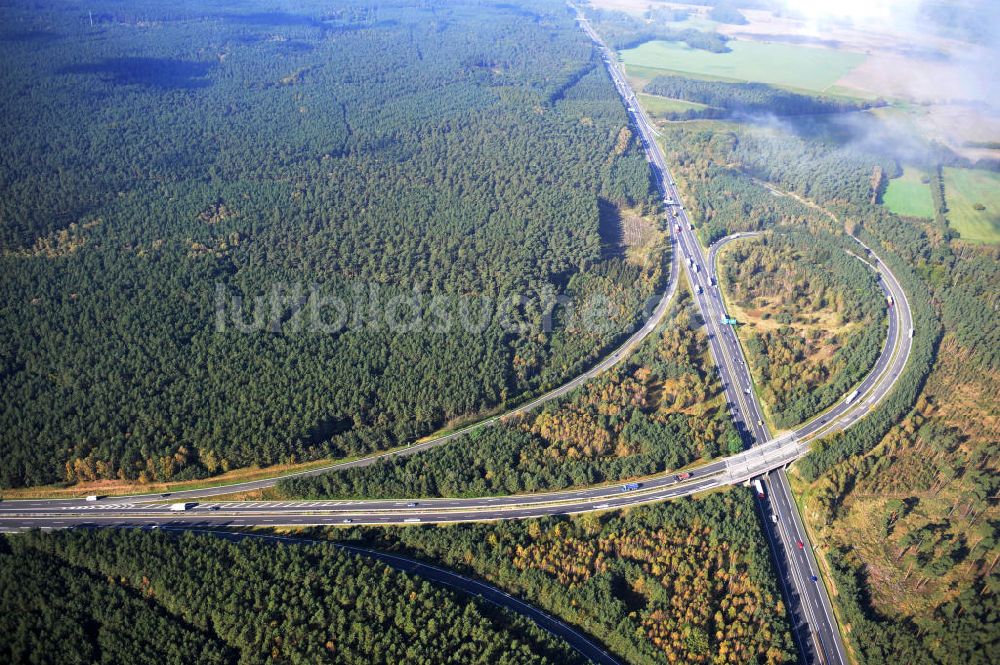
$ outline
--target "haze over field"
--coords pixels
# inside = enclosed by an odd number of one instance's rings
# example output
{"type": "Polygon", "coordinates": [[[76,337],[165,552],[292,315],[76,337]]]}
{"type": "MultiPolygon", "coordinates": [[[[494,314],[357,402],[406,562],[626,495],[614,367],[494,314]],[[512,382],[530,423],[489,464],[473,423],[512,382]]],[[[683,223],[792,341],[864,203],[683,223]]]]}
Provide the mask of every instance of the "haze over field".
{"type": "Polygon", "coordinates": [[[1000,646],[1000,103],[997,92],[1000,5],[984,0],[698,0],[704,5],[639,0],[6,0],[0,2],[0,359],[0,663],[261,664],[288,662],[495,665],[995,665],[1000,646]]]}

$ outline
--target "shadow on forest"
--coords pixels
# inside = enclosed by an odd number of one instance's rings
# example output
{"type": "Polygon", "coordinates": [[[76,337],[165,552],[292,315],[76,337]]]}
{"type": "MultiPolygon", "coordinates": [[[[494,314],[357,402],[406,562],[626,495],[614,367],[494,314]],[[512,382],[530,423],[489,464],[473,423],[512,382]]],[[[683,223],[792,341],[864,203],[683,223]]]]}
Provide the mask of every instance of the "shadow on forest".
{"type": "Polygon", "coordinates": [[[109,58],[99,62],[67,66],[59,70],[59,74],[100,74],[109,76],[109,82],[121,85],[140,85],[163,89],[190,89],[208,87],[212,83],[205,78],[211,67],[211,63],[162,58],[126,57],[128,58],[109,58]]]}
{"type": "Polygon", "coordinates": [[[619,209],[611,202],[603,198],[598,199],[599,220],[598,229],[601,242],[601,254],[604,259],[624,256],[624,228],[619,209]]]}
{"type": "Polygon", "coordinates": [[[322,23],[314,17],[305,15],[274,11],[275,12],[261,12],[242,14],[226,14],[221,17],[228,22],[250,25],[275,26],[302,26],[321,27],[322,23]]]}
{"type": "Polygon", "coordinates": [[[26,30],[24,31],[17,31],[0,33],[0,42],[17,43],[46,42],[52,41],[62,36],[54,32],[43,30],[26,30]]]}

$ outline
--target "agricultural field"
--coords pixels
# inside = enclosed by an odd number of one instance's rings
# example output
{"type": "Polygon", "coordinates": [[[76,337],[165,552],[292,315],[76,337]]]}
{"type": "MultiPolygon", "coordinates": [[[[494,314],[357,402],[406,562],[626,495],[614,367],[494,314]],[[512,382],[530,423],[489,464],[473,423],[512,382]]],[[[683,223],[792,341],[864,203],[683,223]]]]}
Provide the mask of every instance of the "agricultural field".
{"type": "Polygon", "coordinates": [[[945,196],[948,209],[947,217],[951,226],[960,233],[963,240],[981,243],[1000,243],[1000,173],[976,169],[944,168],[945,196]]]}
{"type": "Polygon", "coordinates": [[[927,174],[922,170],[915,167],[907,166],[901,176],[891,180],[883,196],[883,202],[892,212],[904,216],[932,219],[934,215],[933,201],[927,178],[927,174]]]}
{"type": "Polygon", "coordinates": [[[660,118],[665,114],[682,112],[693,109],[700,110],[708,107],[700,103],[645,94],[637,94],[638,98],[643,107],[649,115],[655,118],[660,118]]]}
{"type": "Polygon", "coordinates": [[[678,42],[652,41],[621,52],[621,58],[626,65],[739,81],[755,81],[817,93],[829,91],[841,78],[864,61],[866,56],[858,53],[803,46],[745,41],[731,41],[728,45],[731,51],[726,53],[715,53],[691,48],[678,42]]]}

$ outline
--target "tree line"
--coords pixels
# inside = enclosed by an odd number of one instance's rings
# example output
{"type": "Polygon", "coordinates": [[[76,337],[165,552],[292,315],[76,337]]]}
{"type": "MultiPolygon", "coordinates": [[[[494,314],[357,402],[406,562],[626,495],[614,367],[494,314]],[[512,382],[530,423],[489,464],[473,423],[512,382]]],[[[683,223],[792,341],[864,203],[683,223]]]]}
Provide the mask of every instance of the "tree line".
{"type": "Polygon", "coordinates": [[[878,104],[874,102],[849,100],[794,93],[761,83],[734,83],[694,79],[678,76],[657,76],[644,85],[643,91],[650,94],[704,104],[711,108],[667,112],[666,117],[672,120],[685,120],[697,118],[722,118],[744,115],[802,115],[838,113],[869,108],[878,104]]]}
{"type": "Polygon", "coordinates": [[[867,374],[876,361],[886,335],[885,320],[886,303],[875,272],[845,251],[854,249],[824,233],[789,232],[737,243],[720,256],[720,279],[726,291],[745,312],[763,310],[760,323],[747,322],[737,330],[748,352],[748,361],[760,384],[762,397],[779,428],[796,426],[836,402],[867,374]],[[775,321],[779,326],[771,327],[768,321],[775,321]]]}
{"type": "Polygon", "coordinates": [[[616,93],[592,46],[563,8],[530,1],[515,6],[470,0],[445,6],[380,3],[373,19],[369,5],[308,3],[289,14],[249,5],[234,9],[166,8],[147,0],[130,7],[143,21],[98,21],[93,29],[71,8],[44,2],[31,11],[13,9],[5,30],[44,26],[47,38],[1,40],[9,73],[3,82],[0,172],[6,194],[0,202],[0,309],[0,402],[0,487],[109,479],[143,482],[200,478],[232,468],[359,454],[413,440],[450,422],[544,390],[585,367],[631,327],[663,277],[658,261],[641,270],[603,252],[599,226],[602,205],[654,209],[649,169],[616,93]],[[384,315],[387,301],[442,296],[499,302],[514,298],[513,331],[498,314],[469,329],[394,331],[364,318],[329,333],[297,328],[295,300],[259,328],[240,331],[230,297],[223,302],[226,330],[218,329],[218,291],[242,298],[242,321],[270,311],[253,303],[279,286],[301,286],[384,315]],[[603,326],[585,329],[562,320],[545,332],[546,298],[562,294],[578,307],[595,298],[614,303],[603,326]]]}
{"type": "Polygon", "coordinates": [[[526,619],[389,568],[384,564],[322,544],[277,544],[252,540],[235,543],[213,535],[186,533],[182,535],[136,530],[24,533],[0,539],[0,623],[5,635],[0,651],[3,662],[230,663],[301,662],[367,663],[430,662],[451,663],[579,663],[580,654],[526,619]]]}
{"type": "Polygon", "coordinates": [[[789,663],[797,660],[789,621],[749,492],[736,488],[695,500],[687,499],[640,507],[623,512],[439,527],[396,528],[358,527],[326,531],[329,538],[397,550],[485,578],[508,591],[534,599],[547,610],[598,638],[613,654],[634,665],[668,662],[701,663],[789,663]]]}
{"type": "Polygon", "coordinates": [[[677,469],[695,461],[742,451],[742,443],[728,415],[717,374],[707,366],[707,340],[689,293],[683,290],[665,319],[667,323],[623,364],[537,411],[470,433],[463,438],[417,455],[385,458],[372,465],[282,481],[278,487],[285,495],[303,497],[384,497],[500,495],[560,488],[626,479],[677,469]]]}

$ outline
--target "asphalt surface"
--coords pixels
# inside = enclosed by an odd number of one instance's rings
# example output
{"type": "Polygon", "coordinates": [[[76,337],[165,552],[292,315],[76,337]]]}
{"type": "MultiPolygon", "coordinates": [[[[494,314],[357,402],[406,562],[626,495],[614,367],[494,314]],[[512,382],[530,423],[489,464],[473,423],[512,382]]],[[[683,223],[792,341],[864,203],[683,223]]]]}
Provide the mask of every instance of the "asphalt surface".
{"type": "MultiPolygon", "coordinates": [[[[899,332],[911,326],[908,305],[891,308],[887,341],[872,372],[859,385],[860,396],[847,404],[846,399],[797,429],[772,438],[764,426],[737,339],[730,328],[720,323],[725,304],[707,276],[712,264],[701,249],[682,208],[671,206],[674,246],[670,285],[647,322],[619,349],[589,371],[558,390],[566,392],[622,360],[627,352],[655,329],[676,290],[678,260],[690,257],[699,269],[687,268],[692,287],[703,287],[696,299],[708,326],[709,338],[737,425],[760,443],[745,452],[688,469],[693,477],[682,481],[673,473],[641,479],[639,490],[624,491],[620,485],[586,487],[556,492],[498,497],[447,499],[308,501],[214,502],[205,500],[226,493],[274,486],[277,478],[173,493],[110,497],[89,503],[83,499],[0,501],[0,530],[37,525],[60,527],[94,522],[132,524],[148,520],[190,523],[218,523],[247,519],[260,524],[274,524],[276,517],[283,524],[335,524],[348,517],[366,523],[408,523],[416,518],[423,522],[446,522],[523,517],[618,508],[696,493],[708,488],[738,483],[786,465],[806,453],[810,439],[847,427],[861,417],[889,390],[904,366],[911,340],[899,332]],[[168,505],[183,502],[189,508],[184,512],[170,513],[168,505]]],[[[613,60],[607,65],[626,101],[666,198],[679,200],[647,118],[637,106],[613,60]]],[[[891,272],[882,268],[883,284],[904,305],[906,298],[891,272]]],[[[381,455],[304,472],[310,474],[371,463],[388,455],[381,455]]],[[[443,437],[396,454],[415,452],[448,440],[443,437]]],[[[526,410],[551,397],[547,395],[517,409],[526,410]]],[[[713,258],[720,244],[715,245],[709,255],[713,258]]]]}
{"type": "MultiPolygon", "coordinates": [[[[641,479],[639,490],[625,491],[618,485],[586,487],[556,492],[498,497],[446,499],[253,502],[212,502],[205,499],[231,492],[270,487],[279,479],[272,479],[179,492],[103,498],[90,503],[82,499],[0,501],[0,529],[48,520],[50,526],[68,526],[98,519],[103,522],[118,519],[130,524],[148,518],[180,520],[205,519],[215,523],[249,515],[297,516],[297,523],[335,523],[345,517],[369,518],[374,523],[395,523],[418,518],[422,521],[462,521],[579,512],[646,503],[702,491],[706,488],[738,483],[783,466],[806,454],[810,439],[847,427],[862,416],[890,390],[906,362],[910,346],[909,336],[900,333],[911,326],[908,304],[890,309],[887,341],[872,372],[858,385],[859,396],[848,403],[846,399],[795,430],[771,437],[762,420],[739,344],[732,330],[720,322],[725,303],[709,278],[712,261],[705,256],[691,228],[686,213],[678,206],[670,207],[675,245],[670,284],[648,321],[624,345],[585,374],[558,389],[565,393],[622,360],[630,349],[656,328],[677,288],[677,260],[691,258],[693,267],[686,267],[693,288],[703,288],[695,298],[708,326],[709,340],[737,425],[760,443],[749,450],[687,470],[694,476],[681,482],[674,473],[641,479]],[[189,510],[181,513],[168,513],[169,504],[185,502],[189,510]]],[[[626,101],[666,198],[678,199],[661,152],[653,139],[653,128],[637,106],[613,60],[607,65],[626,101]]],[[[903,305],[906,297],[890,272],[872,259],[883,275],[882,285],[903,305]]],[[[373,463],[387,454],[300,473],[312,474],[373,463]]],[[[393,454],[416,452],[449,439],[443,437],[393,454]]],[[[555,391],[517,409],[527,410],[549,398],[555,391]]],[[[721,243],[713,247],[709,256],[713,258],[721,243]]]]}
{"type": "MultiPolygon", "coordinates": [[[[691,478],[680,479],[675,472],[641,480],[639,489],[627,491],[618,485],[579,488],[557,492],[513,496],[446,499],[228,502],[204,501],[216,495],[273,487],[278,478],[172,493],[105,498],[90,503],[82,499],[0,501],[0,531],[40,528],[155,526],[190,529],[216,529],[220,527],[443,523],[513,519],[617,509],[689,495],[762,477],[768,491],[759,507],[797,623],[796,637],[808,661],[834,663],[847,662],[823,583],[811,579],[819,573],[781,469],[807,452],[811,440],[847,428],[863,416],[889,392],[902,371],[910,352],[912,320],[905,294],[895,278],[859,240],[858,256],[880,272],[882,288],[895,299],[896,306],[887,308],[887,339],[874,368],[857,387],[855,399],[844,399],[797,429],[772,436],[764,421],[739,343],[731,327],[722,323],[726,305],[713,281],[715,252],[733,236],[713,246],[706,256],[692,228],[655,139],[655,130],[638,104],[617,64],[584,20],[580,24],[596,43],[635,123],[663,194],[668,206],[673,246],[669,284],[646,323],[613,353],[579,377],[507,414],[525,412],[570,391],[619,362],[658,326],[677,288],[679,264],[683,264],[708,332],[708,338],[737,428],[754,445],[744,452],[690,469],[691,478]],[[185,503],[184,511],[169,510],[173,503],[185,503]]],[[[499,415],[450,434],[397,451],[313,469],[293,475],[302,476],[368,465],[391,455],[415,454],[501,420],[499,415]]]]}

